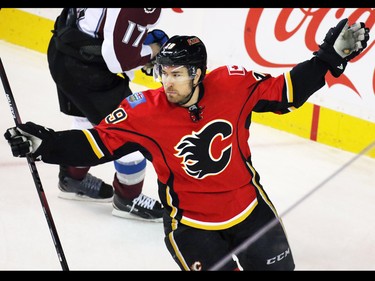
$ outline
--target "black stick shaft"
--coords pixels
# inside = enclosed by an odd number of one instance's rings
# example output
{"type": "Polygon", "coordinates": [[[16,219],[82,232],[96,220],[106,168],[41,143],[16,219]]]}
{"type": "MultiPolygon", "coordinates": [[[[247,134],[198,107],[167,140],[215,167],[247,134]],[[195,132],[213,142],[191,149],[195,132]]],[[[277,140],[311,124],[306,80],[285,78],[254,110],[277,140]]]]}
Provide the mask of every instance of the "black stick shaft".
{"type": "MultiPolygon", "coordinates": [[[[68,272],[69,268],[58,235],[47,200],[42,185],[34,160],[28,155],[26,157],[34,181],[45,216],[48,224],[59,260],[63,270],[68,272]]],[[[1,58],[0,59],[0,73],[7,100],[10,107],[11,112],[16,125],[22,123],[16,104],[13,94],[11,90],[1,58]]]]}

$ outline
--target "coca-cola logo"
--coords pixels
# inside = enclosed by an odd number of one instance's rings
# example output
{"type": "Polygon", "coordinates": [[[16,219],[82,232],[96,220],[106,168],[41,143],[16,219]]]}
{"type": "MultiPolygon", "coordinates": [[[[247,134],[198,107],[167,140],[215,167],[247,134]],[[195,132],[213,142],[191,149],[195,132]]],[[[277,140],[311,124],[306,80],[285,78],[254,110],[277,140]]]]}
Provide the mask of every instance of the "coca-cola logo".
{"type": "MultiPolygon", "coordinates": [[[[293,39],[297,32],[301,32],[302,28],[305,28],[304,35],[305,46],[311,53],[317,50],[320,43],[315,41],[316,33],[323,21],[334,14],[335,19],[331,20],[335,24],[343,18],[348,18],[350,24],[360,21],[365,23],[368,28],[372,29],[375,24],[375,8],[359,8],[355,9],[337,8],[281,8],[275,20],[274,36],[277,41],[282,42],[293,39]],[[300,21],[295,22],[295,12],[301,13],[300,21]],[[350,14],[346,14],[349,10],[350,14]],[[293,27],[289,27],[292,23],[293,27]]],[[[295,66],[298,62],[286,64],[276,63],[262,56],[258,46],[257,35],[262,16],[266,13],[267,8],[249,8],[244,28],[244,44],[248,55],[252,61],[261,66],[275,68],[287,68],[295,66]]],[[[359,97],[360,95],[354,84],[344,73],[338,78],[334,78],[329,72],[326,76],[326,81],[329,88],[335,84],[341,84],[353,90],[359,97]]],[[[374,39],[370,37],[367,48],[350,62],[354,62],[366,59],[366,54],[371,50],[375,43],[374,39]]],[[[372,81],[373,94],[375,95],[375,71],[374,69],[372,81]]],[[[183,13],[183,9],[178,8],[171,9],[176,13],[183,13]]],[[[368,63],[374,64],[375,59],[368,59],[368,63]]],[[[299,45],[298,48],[303,47],[299,45]]]]}
{"type": "MultiPolygon", "coordinates": [[[[286,27],[291,19],[292,14],[297,8],[281,8],[275,23],[274,34],[276,40],[281,41],[290,40],[302,26],[303,24],[307,23],[305,35],[305,45],[311,52],[316,51],[320,42],[315,42],[316,32],[328,13],[332,12],[330,8],[323,8],[315,9],[311,8],[303,9],[298,9],[302,15],[301,20],[289,32],[286,27]]],[[[247,52],[250,58],[256,63],[262,66],[269,67],[291,67],[296,64],[280,64],[274,63],[261,56],[257,48],[256,33],[260,20],[265,9],[263,8],[251,8],[248,13],[244,30],[245,34],[244,39],[247,52]]],[[[371,29],[374,25],[375,21],[375,9],[369,8],[357,8],[347,17],[350,23],[360,21],[364,22],[367,27],[371,29]]],[[[328,73],[326,77],[326,82],[329,87],[335,84],[341,84],[350,88],[359,95],[358,91],[350,79],[344,74],[337,78],[335,78],[328,73]]],[[[359,55],[350,62],[354,62],[363,59],[375,44],[374,40],[370,38],[367,48],[359,55]]],[[[337,20],[342,19],[346,8],[338,8],[335,12],[335,16],[337,20]]],[[[374,70],[372,83],[373,89],[373,93],[375,93],[375,72],[374,70]]],[[[375,60],[369,60],[370,63],[375,60]]]]}

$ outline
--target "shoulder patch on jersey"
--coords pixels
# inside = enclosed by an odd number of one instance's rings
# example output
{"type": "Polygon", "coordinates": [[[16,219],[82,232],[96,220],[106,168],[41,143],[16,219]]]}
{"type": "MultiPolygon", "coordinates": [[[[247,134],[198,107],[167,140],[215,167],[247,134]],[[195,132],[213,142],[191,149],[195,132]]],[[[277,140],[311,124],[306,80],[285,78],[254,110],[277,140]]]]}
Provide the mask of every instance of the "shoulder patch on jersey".
{"type": "Polygon", "coordinates": [[[235,65],[227,65],[227,67],[229,75],[245,75],[245,71],[244,67],[235,65]]]}
{"type": "Polygon", "coordinates": [[[138,93],[134,93],[126,98],[126,99],[131,107],[133,108],[138,105],[142,103],[146,102],[146,100],[142,92],[136,92],[138,93]]]}

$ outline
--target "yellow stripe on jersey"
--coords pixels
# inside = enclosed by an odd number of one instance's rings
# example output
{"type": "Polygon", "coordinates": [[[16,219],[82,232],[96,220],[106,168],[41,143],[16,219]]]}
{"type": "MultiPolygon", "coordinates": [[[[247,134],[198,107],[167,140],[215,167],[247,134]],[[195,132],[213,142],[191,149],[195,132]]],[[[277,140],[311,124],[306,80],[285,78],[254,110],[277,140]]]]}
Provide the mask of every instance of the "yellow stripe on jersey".
{"type": "Polygon", "coordinates": [[[98,158],[99,159],[103,157],[104,157],[104,153],[102,151],[99,147],[95,140],[95,139],[92,135],[89,130],[85,129],[86,130],[82,130],[90,144],[91,147],[95,154],[98,158]]]}
{"type": "MultiPolygon", "coordinates": [[[[286,96],[289,103],[292,103],[294,98],[293,87],[290,75],[290,72],[286,72],[284,75],[285,82],[286,86],[286,96]]],[[[293,105],[293,107],[289,107],[288,109],[290,112],[295,110],[296,109],[293,105]]]]}
{"type": "Polygon", "coordinates": [[[168,238],[172,246],[177,259],[179,260],[185,271],[189,271],[190,269],[182,254],[181,253],[173,236],[173,231],[168,234],[168,238]]]}
{"type": "Polygon", "coordinates": [[[262,187],[261,187],[255,179],[256,179],[256,175],[257,173],[253,166],[248,162],[246,162],[247,165],[251,171],[253,176],[252,178],[252,182],[259,192],[261,196],[266,203],[272,210],[277,217],[279,217],[276,209],[272,203],[269,199],[262,187]]]}
{"type": "Polygon", "coordinates": [[[172,217],[172,225],[171,223],[172,230],[178,229],[177,228],[178,222],[175,218],[175,217],[177,214],[177,209],[174,205],[173,207],[172,198],[172,197],[170,193],[170,188],[168,185],[166,188],[166,198],[168,206],[169,206],[173,209],[172,210],[170,214],[171,219],[172,217]]]}
{"type": "Polygon", "coordinates": [[[255,198],[247,208],[239,214],[231,219],[227,221],[223,222],[212,223],[208,222],[199,221],[185,217],[185,216],[182,217],[181,222],[182,223],[189,226],[196,228],[207,230],[218,230],[227,229],[241,222],[247,218],[251,213],[257,205],[258,203],[257,199],[255,198]]]}
{"type": "Polygon", "coordinates": [[[293,102],[293,87],[290,75],[290,72],[286,72],[284,75],[286,86],[286,94],[288,102],[291,103],[293,102]]]}

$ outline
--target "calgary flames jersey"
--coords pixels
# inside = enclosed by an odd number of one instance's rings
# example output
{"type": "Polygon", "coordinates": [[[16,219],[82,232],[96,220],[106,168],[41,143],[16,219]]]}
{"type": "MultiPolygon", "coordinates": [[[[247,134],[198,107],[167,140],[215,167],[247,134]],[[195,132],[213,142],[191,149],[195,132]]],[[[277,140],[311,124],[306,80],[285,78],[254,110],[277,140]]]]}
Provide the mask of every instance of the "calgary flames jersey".
{"type": "Polygon", "coordinates": [[[303,104],[309,96],[324,85],[327,67],[315,57],[295,66],[291,71],[276,77],[266,74],[247,70],[238,66],[222,66],[207,74],[200,86],[200,95],[198,103],[190,109],[168,102],[163,87],[136,93],[128,97],[97,126],[90,130],[59,132],[59,141],[54,143],[54,151],[43,154],[43,161],[53,163],[64,163],[72,165],[89,165],[102,163],[116,159],[131,151],[139,150],[153,163],[158,179],[160,199],[174,222],[179,222],[197,228],[212,230],[226,229],[244,220],[257,205],[257,196],[262,196],[272,206],[259,181],[259,177],[251,162],[251,152],[248,143],[252,112],[273,112],[277,114],[284,114],[303,104]],[[67,152],[67,142],[74,143],[75,148],[67,152]],[[60,149],[59,144],[65,147],[60,149]]]}
{"type": "Polygon", "coordinates": [[[289,73],[275,78],[265,74],[250,71],[238,66],[222,66],[207,75],[200,90],[203,94],[197,105],[201,119],[194,123],[191,117],[191,110],[168,102],[162,88],[136,93],[129,97],[96,128],[106,148],[113,154],[126,143],[137,143],[149,153],[160,183],[159,190],[163,204],[170,212],[170,216],[187,225],[204,229],[223,229],[238,223],[247,217],[257,204],[255,188],[265,196],[258,179],[257,173],[251,164],[251,155],[248,143],[251,114],[252,110],[282,113],[289,112],[293,107],[293,92],[289,73]]]}

